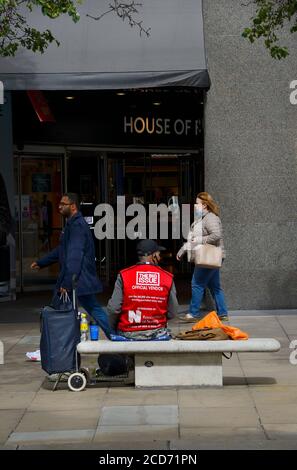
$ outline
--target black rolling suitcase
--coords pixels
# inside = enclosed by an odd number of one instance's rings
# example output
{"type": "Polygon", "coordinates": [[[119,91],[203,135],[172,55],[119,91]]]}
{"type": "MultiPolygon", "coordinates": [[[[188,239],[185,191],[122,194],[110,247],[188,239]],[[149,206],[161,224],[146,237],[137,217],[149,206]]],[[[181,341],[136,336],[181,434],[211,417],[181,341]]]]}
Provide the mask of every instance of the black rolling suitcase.
{"type": "Polygon", "coordinates": [[[80,321],[77,309],[76,292],[74,288],[72,302],[69,297],[59,297],[59,295],[55,295],[51,305],[42,308],[41,313],[41,338],[40,343],[41,365],[43,370],[50,374],[62,374],[66,372],[72,372],[78,370],[79,365],[77,362],[79,358],[76,352],[77,345],[80,341],[80,321]]]}

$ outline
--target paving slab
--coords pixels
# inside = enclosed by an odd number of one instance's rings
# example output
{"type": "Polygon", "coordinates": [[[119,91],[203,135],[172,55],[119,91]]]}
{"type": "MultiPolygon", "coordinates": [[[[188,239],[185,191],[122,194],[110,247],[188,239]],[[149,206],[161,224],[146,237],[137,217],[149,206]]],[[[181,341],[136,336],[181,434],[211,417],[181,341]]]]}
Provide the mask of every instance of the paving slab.
{"type": "Polygon", "coordinates": [[[91,409],[98,411],[103,405],[106,389],[87,390],[87,389],[82,392],[76,393],[68,390],[62,391],[58,390],[54,392],[46,391],[46,393],[38,393],[27,407],[28,412],[45,411],[65,411],[91,409]]]}
{"type": "MultiPolygon", "coordinates": [[[[5,383],[1,383],[1,380],[0,383],[0,388],[3,393],[18,392],[39,392],[42,383],[42,379],[39,378],[38,380],[34,379],[35,380],[28,381],[28,383],[22,383],[22,382],[18,384],[5,383]]],[[[0,371],[0,375],[1,377],[1,373],[0,371]]]]}
{"type": "Polygon", "coordinates": [[[285,371],[281,371],[269,374],[267,372],[265,375],[259,371],[255,370],[249,372],[245,372],[246,380],[249,385],[256,385],[254,384],[262,385],[260,384],[266,385],[270,384],[287,385],[293,385],[293,384],[297,385],[297,378],[294,374],[290,375],[285,371]]]}
{"type": "Polygon", "coordinates": [[[239,438],[233,437],[221,438],[215,434],[212,434],[212,436],[205,440],[201,438],[200,439],[186,440],[182,439],[175,441],[170,441],[170,449],[173,450],[235,450],[293,450],[297,449],[297,443],[293,439],[285,441],[281,440],[275,441],[277,440],[258,439],[252,440],[245,437],[239,438]]]}
{"type": "Polygon", "coordinates": [[[0,410],[0,444],[4,444],[8,438],[11,433],[13,429],[15,429],[22,418],[25,412],[25,410],[0,410]]]}
{"type": "Polygon", "coordinates": [[[255,408],[251,407],[243,406],[234,408],[212,407],[203,408],[199,407],[180,407],[179,416],[180,428],[190,428],[199,426],[200,427],[212,427],[214,428],[225,427],[227,423],[235,427],[257,427],[259,424],[259,418],[255,408]]]}
{"type": "Polygon", "coordinates": [[[266,423],[263,425],[266,433],[270,439],[285,440],[290,440],[295,439],[296,445],[295,449],[296,447],[297,449],[297,422],[296,424],[284,423],[276,423],[270,424],[266,423]]]}
{"type": "Polygon", "coordinates": [[[161,425],[178,425],[178,407],[175,405],[143,405],[141,406],[105,406],[102,410],[99,422],[99,426],[114,426],[161,425]]]}
{"type": "Polygon", "coordinates": [[[177,390],[138,390],[133,388],[129,388],[129,389],[121,387],[122,388],[112,389],[111,387],[105,397],[105,406],[120,405],[124,406],[125,405],[177,405],[178,396],[177,394],[177,390]]]}
{"type": "Polygon", "coordinates": [[[103,442],[107,443],[111,441],[118,442],[126,442],[130,443],[130,449],[134,449],[134,442],[141,442],[145,440],[150,440],[152,443],[160,441],[175,439],[179,438],[179,430],[177,425],[170,425],[167,424],[163,425],[133,425],[125,426],[121,425],[115,426],[98,426],[93,443],[103,442]]]}
{"type": "Polygon", "coordinates": [[[21,409],[23,410],[29,407],[34,398],[36,394],[35,392],[11,391],[4,391],[1,386],[0,397],[0,410],[16,410],[21,409]]]}
{"type": "Polygon", "coordinates": [[[27,335],[22,338],[19,342],[18,344],[21,345],[32,346],[30,345],[38,346],[39,348],[40,342],[40,334],[35,336],[31,335],[27,335]]]}
{"type": "Polygon", "coordinates": [[[210,408],[217,407],[231,408],[236,407],[250,406],[253,407],[254,403],[251,395],[247,389],[239,390],[230,390],[226,389],[220,390],[212,390],[201,389],[199,390],[178,390],[178,403],[181,408],[210,407],[210,408]]]}
{"type": "Polygon", "coordinates": [[[293,424],[297,424],[297,407],[290,404],[270,404],[266,405],[257,403],[257,410],[263,424],[286,424],[284,423],[293,424]]]}
{"type": "Polygon", "coordinates": [[[94,436],[95,430],[91,429],[84,430],[83,428],[79,430],[61,430],[49,431],[27,432],[15,432],[11,434],[6,444],[9,445],[23,443],[28,443],[32,442],[37,443],[41,443],[43,442],[49,445],[52,443],[58,442],[60,444],[64,442],[72,443],[74,441],[84,442],[85,441],[91,442],[94,436]]]}
{"type": "Polygon", "coordinates": [[[266,439],[265,433],[262,427],[258,425],[259,426],[253,427],[239,427],[223,426],[219,428],[214,429],[213,427],[181,427],[180,432],[180,439],[192,439],[196,438],[197,440],[204,439],[207,437],[212,438],[215,434],[215,439],[212,444],[215,444],[217,440],[225,439],[226,441],[230,441],[234,439],[242,439],[244,438],[248,440],[266,439]]]}
{"type": "MultiPolygon", "coordinates": [[[[87,440],[83,442],[77,442],[73,444],[65,442],[63,444],[57,442],[50,444],[41,444],[19,443],[14,445],[10,445],[11,449],[18,447],[18,450],[80,450],[84,451],[89,450],[109,450],[107,451],[118,450],[128,451],[131,450],[169,450],[169,441],[157,441],[153,440],[147,441],[135,441],[131,442],[131,441],[120,442],[117,440],[99,442],[90,442],[87,440]]],[[[2,449],[7,450],[7,446],[0,447],[0,451],[2,449]]]]}
{"type": "Polygon", "coordinates": [[[15,430],[17,433],[30,432],[51,431],[58,430],[62,431],[67,430],[92,429],[97,427],[100,414],[100,408],[96,409],[78,409],[80,408],[69,411],[46,411],[26,412],[15,430]]]}
{"type": "Polygon", "coordinates": [[[297,400],[296,385],[280,385],[278,384],[272,387],[258,387],[258,388],[251,386],[249,390],[252,397],[256,405],[267,405],[268,402],[272,405],[279,404],[288,404],[296,406],[297,404],[297,400]]]}

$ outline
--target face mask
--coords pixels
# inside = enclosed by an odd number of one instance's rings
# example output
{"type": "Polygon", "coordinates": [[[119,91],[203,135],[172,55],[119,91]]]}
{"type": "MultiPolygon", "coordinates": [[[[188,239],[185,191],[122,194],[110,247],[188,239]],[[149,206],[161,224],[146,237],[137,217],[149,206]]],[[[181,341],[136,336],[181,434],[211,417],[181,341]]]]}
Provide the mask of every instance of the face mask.
{"type": "Polygon", "coordinates": [[[195,206],[194,211],[195,218],[201,218],[203,214],[203,211],[201,207],[199,207],[195,206]]]}

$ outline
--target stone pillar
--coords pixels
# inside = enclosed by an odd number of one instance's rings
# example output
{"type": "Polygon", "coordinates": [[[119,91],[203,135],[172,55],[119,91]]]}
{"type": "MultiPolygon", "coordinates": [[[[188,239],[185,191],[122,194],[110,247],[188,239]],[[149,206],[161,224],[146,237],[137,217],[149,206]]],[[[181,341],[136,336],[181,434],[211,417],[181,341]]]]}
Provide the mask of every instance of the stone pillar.
{"type": "Polygon", "coordinates": [[[260,309],[297,308],[297,213],[296,209],[297,193],[297,107],[290,104],[290,82],[297,78],[296,35],[285,34],[282,42],[288,45],[291,55],[283,61],[274,60],[262,44],[251,44],[241,36],[244,28],[249,25],[254,6],[237,0],[204,0],[203,6],[205,41],[208,68],[212,84],[207,96],[205,112],[205,190],[212,194],[220,205],[227,257],[222,270],[222,281],[229,309],[260,309]]]}

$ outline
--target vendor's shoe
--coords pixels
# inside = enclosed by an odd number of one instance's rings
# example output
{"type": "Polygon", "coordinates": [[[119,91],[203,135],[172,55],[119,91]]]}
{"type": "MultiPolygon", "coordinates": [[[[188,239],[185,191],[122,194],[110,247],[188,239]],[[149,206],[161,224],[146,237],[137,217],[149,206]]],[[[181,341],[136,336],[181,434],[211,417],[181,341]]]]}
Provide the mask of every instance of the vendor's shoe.
{"type": "Polygon", "coordinates": [[[224,322],[230,321],[229,320],[229,319],[228,315],[221,315],[223,316],[219,316],[219,319],[224,322]]]}

